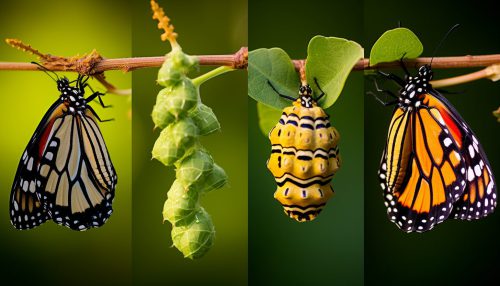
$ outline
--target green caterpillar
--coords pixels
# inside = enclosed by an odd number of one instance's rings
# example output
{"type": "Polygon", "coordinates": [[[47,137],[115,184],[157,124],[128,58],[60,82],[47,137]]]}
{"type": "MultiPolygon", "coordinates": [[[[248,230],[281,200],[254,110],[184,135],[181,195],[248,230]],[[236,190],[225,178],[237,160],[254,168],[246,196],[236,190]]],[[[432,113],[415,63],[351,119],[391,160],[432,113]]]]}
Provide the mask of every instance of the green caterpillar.
{"type": "Polygon", "coordinates": [[[176,179],[168,192],[168,197],[164,205],[163,218],[172,224],[172,238],[174,246],[188,258],[194,259],[202,257],[213,245],[215,237],[215,230],[209,214],[201,207],[199,202],[202,195],[212,190],[220,188],[227,183],[227,176],[223,169],[214,162],[211,156],[200,144],[198,137],[212,133],[220,129],[220,125],[212,109],[202,103],[199,93],[199,84],[195,84],[192,79],[187,77],[187,73],[197,66],[196,59],[183,53],[180,47],[176,46],[170,53],[166,55],[166,59],[158,73],[157,83],[165,87],[157,95],[156,104],[153,109],[152,118],[155,126],[162,129],[159,137],[155,142],[151,156],[167,166],[176,166],[176,179]]]}

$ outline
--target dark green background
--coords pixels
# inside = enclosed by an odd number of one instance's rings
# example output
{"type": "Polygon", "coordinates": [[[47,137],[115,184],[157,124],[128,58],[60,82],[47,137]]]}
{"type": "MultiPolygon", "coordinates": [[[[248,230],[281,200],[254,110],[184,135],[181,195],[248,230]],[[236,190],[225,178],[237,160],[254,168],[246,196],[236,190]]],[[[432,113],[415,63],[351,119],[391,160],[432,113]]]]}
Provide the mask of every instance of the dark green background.
{"type": "MultiPolygon", "coordinates": [[[[202,204],[212,216],[217,231],[216,244],[205,257],[196,261],[186,260],[171,244],[169,223],[163,224],[161,213],[166,194],[173,180],[173,170],[151,160],[150,152],[159,130],[154,131],[150,113],[160,86],[155,84],[157,68],[133,71],[133,98],[108,95],[103,99],[115,108],[104,110],[97,106],[96,110],[102,118],[116,118],[113,122],[100,124],[119,177],[113,216],[103,228],[79,233],[48,222],[32,231],[15,231],[9,223],[8,208],[10,188],[20,155],[43,114],[57,96],[54,82],[43,73],[0,71],[0,131],[2,135],[0,142],[0,219],[1,239],[0,248],[2,284],[96,285],[191,285],[418,285],[491,285],[492,278],[498,280],[500,223],[498,213],[476,222],[448,221],[426,234],[405,234],[388,220],[376,174],[392,109],[383,107],[364,92],[373,88],[360,71],[351,74],[339,99],[329,111],[333,124],[341,134],[340,148],[344,163],[332,182],[336,193],[316,220],[309,223],[297,223],[284,215],[282,208],[273,196],[276,185],[265,164],[270,152],[269,140],[258,129],[255,102],[247,97],[247,74],[243,71],[230,72],[201,86],[202,101],[214,109],[222,125],[222,132],[205,137],[201,141],[230,176],[229,186],[211,193],[202,199],[202,204]]],[[[320,1],[206,0],[202,1],[160,0],[161,4],[172,19],[184,50],[191,54],[229,54],[250,43],[250,49],[281,47],[293,58],[305,58],[308,41],[315,35],[344,37],[358,42],[369,52],[370,47],[384,31],[396,27],[398,21],[415,32],[424,44],[424,56],[429,56],[446,31],[455,23],[463,24],[445,43],[436,55],[492,54],[500,51],[498,7],[495,2],[445,1],[320,1]]],[[[44,1],[3,1],[0,5],[0,39],[18,37],[44,52],[66,56],[97,50],[107,57],[158,56],[170,51],[169,44],[160,41],[160,32],[152,19],[148,1],[65,1],[48,0],[44,1]]],[[[499,106],[500,86],[486,79],[448,89],[464,93],[447,96],[476,133],[489,157],[494,173],[499,174],[498,124],[490,113],[499,106]]],[[[36,59],[0,43],[0,61],[30,61],[36,59]]],[[[130,88],[131,73],[106,72],[109,81],[121,88],[130,88]]],[[[436,79],[460,75],[477,69],[435,70],[436,79]]],[[[99,83],[91,82],[94,88],[103,90],[99,83]]],[[[210,70],[204,66],[197,75],[210,70]]]]}
{"type": "MultiPolygon", "coordinates": [[[[216,229],[216,238],[214,247],[201,259],[194,261],[185,258],[177,249],[173,248],[170,236],[171,226],[168,222],[162,224],[163,205],[174,178],[173,168],[164,166],[156,160],[151,160],[151,149],[161,130],[152,131],[154,126],[150,116],[157,94],[162,87],[156,84],[157,68],[134,71],[133,76],[133,212],[133,278],[136,285],[245,285],[247,281],[247,190],[248,186],[247,167],[247,73],[241,70],[224,74],[203,84],[200,89],[202,101],[213,109],[221,124],[223,130],[202,138],[202,143],[212,155],[216,163],[225,169],[229,177],[229,186],[211,192],[201,199],[201,204],[211,216],[216,229]]],[[[230,54],[247,45],[247,1],[170,1],[159,1],[179,34],[178,41],[187,54],[230,54]]],[[[160,41],[161,31],[157,29],[157,22],[152,20],[148,1],[135,1],[133,7],[133,56],[160,56],[170,51],[170,44],[160,41]]],[[[211,69],[203,66],[195,76],[211,69]]]]}
{"type": "MultiPolygon", "coordinates": [[[[249,277],[250,285],[362,285],[363,281],[363,92],[363,78],[362,73],[357,72],[350,75],[340,97],[333,107],[328,110],[332,124],[340,133],[341,138],[339,143],[343,164],[333,180],[333,187],[336,192],[320,215],[312,222],[299,223],[289,218],[284,214],[282,206],[272,197],[277,185],[265,164],[270,154],[270,142],[260,131],[257,123],[256,104],[253,99],[249,99],[249,260],[249,277]]],[[[362,1],[261,1],[251,0],[249,4],[249,41],[250,49],[279,47],[283,49],[294,59],[306,58],[308,41],[315,35],[342,37],[359,42],[362,38],[362,19],[359,15],[362,8],[362,1]]]]}
{"type": "MultiPolygon", "coordinates": [[[[405,234],[387,219],[381,190],[376,176],[392,111],[392,107],[383,107],[368,95],[365,100],[365,280],[367,285],[493,285],[498,284],[500,248],[499,244],[500,222],[498,211],[488,218],[473,222],[449,220],[429,232],[422,234],[405,234]]],[[[500,52],[500,39],[498,30],[500,23],[495,5],[482,4],[483,1],[426,1],[413,2],[403,1],[385,1],[383,5],[376,1],[365,1],[364,11],[365,17],[365,35],[363,43],[367,55],[370,48],[383,31],[396,27],[398,21],[415,32],[423,42],[424,50],[423,56],[431,56],[434,49],[450,27],[457,23],[462,25],[446,41],[438,52],[437,56],[492,54],[500,52]]],[[[485,150],[495,174],[500,174],[500,166],[498,142],[499,125],[490,112],[499,106],[500,85],[487,80],[480,80],[475,82],[446,89],[452,91],[462,91],[463,93],[446,95],[477,135],[485,150]]],[[[436,79],[459,75],[478,70],[473,69],[433,70],[436,79]]],[[[373,84],[366,80],[366,90],[373,90],[373,84]]],[[[396,85],[386,85],[396,90],[396,85]]],[[[415,68],[410,68],[410,72],[415,72],[415,68]]]]}
{"type": "MultiPolygon", "coordinates": [[[[0,145],[0,252],[1,262],[0,273],[1,285],[124,285],[131,284],[131,142],[130,97],[107,94],[102,100],[115,107],[104,110],[96,103],[90,103],[102,119],[114,118],[114,121],[99,124],[118,175],[118,182],[114,204],[114,213],[103,227],[82,232],[73,231],[49,221],[31,231],[17,231],[9,223],[9,201],[11,187],[20,157],[36,127],[46,111],[59,95],[55,82],[43,72],[24,72],[0,71],[0,132],[1,136],[0,145]]],[[[4,38],[18,38],[43,52],[64,56],[70,56],[86,53],[96,49],[105,57],[129,57],[131,53],[130,8],[121,1],[66,1],[46,0],[42,1],[3,1],[0,5],[0,61],[10,61],[29,62],[38,59],[28,54],[18,51],[4,43],[4,38]]],[[[106,73],[108,80],[120,88],[130,88],[130,75],[114,71],[106,73]]],[[[90,84],[95,90],[104,91],[103,87],[96,81],[91,80],[90,84]]],[[[75,73],[61,74],[73,79],[77,78],[75,73]]]]}

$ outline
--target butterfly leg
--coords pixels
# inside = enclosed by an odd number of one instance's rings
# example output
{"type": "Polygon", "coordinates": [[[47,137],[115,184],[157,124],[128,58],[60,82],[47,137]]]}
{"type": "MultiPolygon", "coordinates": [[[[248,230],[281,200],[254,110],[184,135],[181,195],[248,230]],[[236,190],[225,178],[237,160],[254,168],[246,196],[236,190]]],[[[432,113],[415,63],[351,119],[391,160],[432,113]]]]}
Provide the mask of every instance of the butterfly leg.
{"type": "Polygon", "coordinates": [[[94,109],[89,106],[87,106],[88,110],[90,110],[93,115],[97,118],[99,122],[105,122],[114,121],[114,118],[102,120],[95,111],[94,109]]]}
{"type": "Polygon", "coordinates": [[[373,92],[367,92],[367,94],[374,96],[375,99],[385,106],[393,105],[399,101],[399,97],[392,92],[393,91],[385,90],[381,89],[378,85],[377,81],[375,80],[374,79],[374,84],[377,91],[377,92],[382,93],[383,93],[392,97],[396,99],[387,102],[378,97],[380,96],[373,92]]]}
{"type": "Polygon", "coordinates": [[[280,93],[271,83],[269,80],[267,82],[268,84],[279,96],[292,101],[295,101],[296,99],[290,96],[285,95],[280,93]]]}
{"type": "Polygon", "coordinates": [[[314,79],[316,85],[321,92],[321,94],[317,97],[316,101],[319,101],[325,94],[325,93],[321,88],[316,77],[314,79]]]}
{"type": "Polygon", "coordinates": [[[84,77],[80,74],[79,73],[77,79],[74,80],[69,82],[71,84],[75,82],[77,83],[77,87],[81,87],[80,86],[81,79],[84,77]]]}
{"type": "Polygon", "coordinates": [[[394,100],[386,102],[379,98],[377,94],[373,92],[369,91],[367,93],[368,95],[372,95],[375,99],[383,105],[385,106],[389,106],[397,103],[398,101],[399,100],[394,100]]]}
{"type": "MultiPolygon", "coordinates": [[[[89,81],[90,76],[86,76],[85,79],[82,75],[82,79],[81,77],[79,83],[81,89],[83,90],[85,87],[89,86],[90,89],[90,87],[87,83],[88,79],[89,81]]],[[[91,90],[93,91],[92,88],[91,90]]]]}
{"type": "Polygon", "coordinates": [[[399,85],[402,87],[404,87],[406,84],[404,80],[398,76],[394,74],[387,73],[380,71],[377,70],[377,73],[382,76],[389,79],[394,81],[399,85]]]}
{"type": "Polygon", "coordinates": [[[93,100],[97,97],[100,103],[103,108],[108,108],[113,106],[111,105],[105,105],[101,97],[102,96],[106,94],[100,92],[96,92],[92,89],[90,85],[86,84],[84,85],[89,88],[89,89],[94,93],[87,98],[87,102],[89,102],[93,100]]]}
{"type": "Polygon", "coordinates": [[[406,53],[405,52],[399,61],[399,65],[400,64],[405,73],[405,76],[408,77],[410,76],[410,74],[403,60],[404,56],[405,58],[406,53]]]}

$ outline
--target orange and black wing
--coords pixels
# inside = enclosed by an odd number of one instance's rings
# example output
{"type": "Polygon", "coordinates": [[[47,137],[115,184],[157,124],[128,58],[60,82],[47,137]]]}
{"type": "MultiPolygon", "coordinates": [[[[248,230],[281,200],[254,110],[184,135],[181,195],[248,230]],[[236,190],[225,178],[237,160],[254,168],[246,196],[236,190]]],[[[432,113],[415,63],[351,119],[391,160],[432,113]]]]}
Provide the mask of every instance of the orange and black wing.
{"type": "Polygon", "coordinates": [[[453,213],[451,217],[458,219],[469,220],[479,219],[486,216],[494,211],[497,203],[497,189],[491,167],[482,146],[475,135],[453,106],[440,94],[436,91],[432,91],[427,104],[438,109],[452,131],[452,134],[459,146],[460,152],[464,159],[465,165],[462,171],[465,175],[466,186],[464,192],[458,201],[454,205],[453,213]]]}
{"type": "Polygon", "coordinates": [[[38,179],[46,208],[55,222],[75,230],[84,230],[94,227],[99,227],[105,223],[112,213],[112,204],[117,177],[101,133],[92,113],[87,110],[85,114],[68,114],[55,120],[53,126],[53,131],[48,141],[48,146],[44,152],[41,161],[38,179]]]}
{"type": "Polygon", "coordinates": [[[62,114],[61,111],[62,105],[60,101],[56,101],[48,110],[40,122],[23,153],[17,169],[12,188],[10,198],[10,220],[13,226],[18,229],[31,229],[47,221],[50,217],[49,213],[46,211],[41,200],[38,195],[39,186],[36,181],[41,155],[46,144],[47,137],[50,132],[53,121],[62,114]]]}
{"type": "Polygon", "coordinates": [[[461,171],[465,166],[464,158],[460,154],[458,145],[447,126],[445,121],[437,109],[422,105],[412,110],[408,109],[396,108],[389,128],[388,138],[379,171],[379,175],[389,219],[405,232],[423,232],[431,229],[437,224],[447,219],[453,208],[453,203],[459,199],[465,189],[465,175],[461,171]]]}

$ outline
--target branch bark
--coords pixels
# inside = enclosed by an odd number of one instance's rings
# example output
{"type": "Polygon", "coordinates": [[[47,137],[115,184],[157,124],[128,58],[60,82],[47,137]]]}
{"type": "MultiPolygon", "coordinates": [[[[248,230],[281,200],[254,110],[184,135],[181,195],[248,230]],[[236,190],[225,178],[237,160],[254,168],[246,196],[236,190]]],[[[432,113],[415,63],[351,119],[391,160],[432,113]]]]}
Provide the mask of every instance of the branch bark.
{"type": "MultiPolygon", "coordinates": [[[[104,59],[100,60],[95,66],[90,69],[89,75],[97,74],[111,70],[121,70],[125,72],[143,68],[160,67],[165,60],[165,56],[158,56],[154,57],[142,57],[126,58],[104,59]]],[[[243,47],[234,54],[228,55],[205,55],[193,56],[198,58],[200,65],[209,66],[230,66],[236,69],[246,69],[248,62],[248,47],[243,47]]],[[[32,71],[41,70],[38,66],[31,63],[19,62],[0,62],[0,70],[9,70],[32,71]]],[[[51,66],[50,70],[55,71],[77,72],[77,65],[70,66],[64,65],[57,66],[51,66]]]]}
{"type": "MultiPolygon", "coordinates": [[[[99,73],[110,70],[121,70],[125,72],[143,68],[160,67],[165,60],[164,56],[158,56],[154,57],[117,58],[113,59],[103,59],[94,66],[91,73],[99,73]]],[[[472,56],[472,55],[452,57],[437,57],[432,60],[432,69],[484,67],[500,63],[500,54],[493,55],[480,55],[472,56]]],[[[207,66],[231,66],[237,69],[246,69],[248,62],[248,48],[242,47],[239,51],[234,54],[224,55],[202,55],[194,56],[198,58],[200,65],[207,66]]],[[[360,70],[388,68],[399,68],[399,62],[383,63],[373,66],[369,66],[369,59],[362,59],[354,66],[353,70],[359,71],[360,70]]],[[[40,70],[37,66],[30,63],[16,62],[0,62],[0,70],[32,70],[30,71],[40,70]]],[[[425,57],[404,61],[409,66],[418,66],[430,63],[432,58],[425,57]]],[[[54,67],[53,71],[77,71],[76,66],[61,66],[59,67],[54,67]]],[[[302,60],[293,60],[294,64],[297,70],[298,70],[302,60]]]]}

